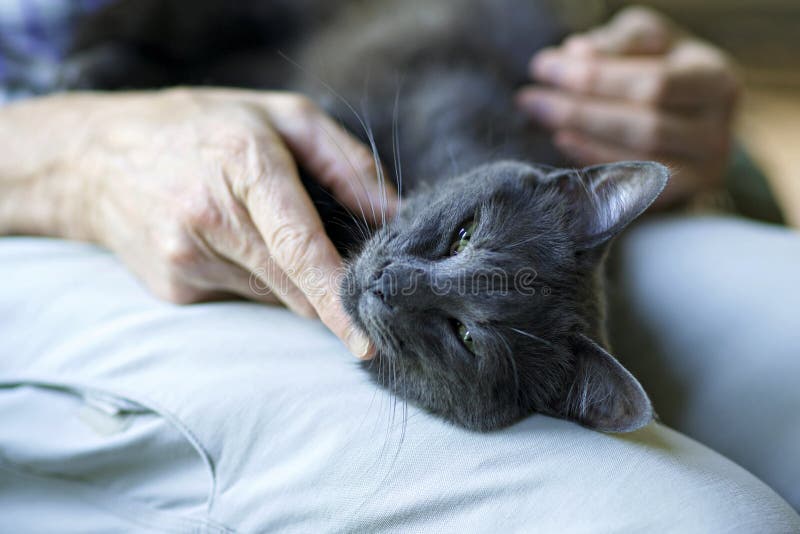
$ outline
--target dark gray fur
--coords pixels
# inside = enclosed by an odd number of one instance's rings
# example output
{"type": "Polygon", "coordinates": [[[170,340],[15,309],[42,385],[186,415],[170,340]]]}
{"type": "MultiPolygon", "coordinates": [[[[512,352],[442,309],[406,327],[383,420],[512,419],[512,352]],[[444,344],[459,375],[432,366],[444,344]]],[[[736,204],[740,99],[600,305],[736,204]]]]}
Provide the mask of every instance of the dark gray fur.
{"type": "MultiPolygon", "coordinates": [[[[129,36],[147,33],[118,30],[100,39],[84,36],[80,49],[90,51],[112,44],[147,62],[159,57],[164,83],[193,82],[284,88],[308,93],[365,140],[372,136],[388,168],[401,161],[404,204],[399,217],[380,228],[348,258],[348,276],[341,295],[347,312],[378,346],[378,357],[364,365],[377,382],[404,399],[467,428],[485,431],[504,427],[532,413],[545,413],[605,431],[631,431],[653,420],[651,404],[638,382],[607,351],[602,265],[611,239],[654,200],[667,182],[667,169],[655,163],[632,162],[575,170],[547,167],[560,161],[544,132],[530,126],[513,106],[513,93],[526,79],[526,62],[537,49],[556,42],[566,30],[545,3],[522,0],[332,1],[305,0],[302,4],[289,2],[241,3],[259,6],[246,21],[255,28],[246,45],[219,56],[201,54],[205,26],[195,20],[169,26],[167,42],[161,53],[152,38],[145,45],[129,36]],[[460,224],[474,218],[478,224],[474,238],[464,253],[451,257],[449,247],[460,224]],[[459,341],[453,321],[467,324],[475,341],[475,355],[459,341]],[[175,39],[198,40],[193,52],[176,50],[175,39]],[[533,283],[522,284],[518,274],[536,271],[533,283]],[[204,58],[205,63],[182,61],[182,57],[204,58]],[[279,47],[291,61],[273,52],[279,47]]],[[[212,9],[219,26],[228,18],[212,9]]]]}

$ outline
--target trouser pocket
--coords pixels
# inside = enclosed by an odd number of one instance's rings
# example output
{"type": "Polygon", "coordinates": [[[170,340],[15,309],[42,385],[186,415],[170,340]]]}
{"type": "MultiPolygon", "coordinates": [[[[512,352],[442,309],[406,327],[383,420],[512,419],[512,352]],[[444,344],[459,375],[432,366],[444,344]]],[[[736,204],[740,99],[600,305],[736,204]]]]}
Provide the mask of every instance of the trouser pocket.
{"type": "Polygon", "coordinates": [[[214,476],[211,461],[191,434],[177,422],[154,409],[120,395],[72,385],[30,382],[0,382],[0,464],[28,474],[76,482],[102,491],[97,494],[113,496],[116,503],[128,501],[137,506],[187,516],[203,517],[207,512],[213,496],[214,476]]]}

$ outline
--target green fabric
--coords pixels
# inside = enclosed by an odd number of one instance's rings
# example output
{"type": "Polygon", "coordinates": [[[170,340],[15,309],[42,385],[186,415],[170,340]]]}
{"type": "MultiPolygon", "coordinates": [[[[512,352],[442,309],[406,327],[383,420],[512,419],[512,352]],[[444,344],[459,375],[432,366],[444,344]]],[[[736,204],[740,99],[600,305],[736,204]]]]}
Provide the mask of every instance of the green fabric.
{"type": "Polygon", "coordinates": [[[773,194],[765,175],[741,145],[737,145],[733,155],[725,178],[727,190],[734,203],[737,212],[749,218],[777,224],[784,224],[785,220],[776,202],[773,194]]]}

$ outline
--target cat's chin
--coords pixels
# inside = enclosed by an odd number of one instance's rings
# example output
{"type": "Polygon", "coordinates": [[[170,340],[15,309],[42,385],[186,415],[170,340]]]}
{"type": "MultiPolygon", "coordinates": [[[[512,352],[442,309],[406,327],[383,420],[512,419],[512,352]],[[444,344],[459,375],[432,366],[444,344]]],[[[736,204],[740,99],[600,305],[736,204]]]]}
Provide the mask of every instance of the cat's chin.
{"type": "Polygon", "coordinates": [[[360,295],[358,302],[358,311],[359,319],[366,325],[374,325],[380,328],[390,321],[391,317],[394,313],[394,308],[383,299],[380,295],[368,290],[360,295]]]}

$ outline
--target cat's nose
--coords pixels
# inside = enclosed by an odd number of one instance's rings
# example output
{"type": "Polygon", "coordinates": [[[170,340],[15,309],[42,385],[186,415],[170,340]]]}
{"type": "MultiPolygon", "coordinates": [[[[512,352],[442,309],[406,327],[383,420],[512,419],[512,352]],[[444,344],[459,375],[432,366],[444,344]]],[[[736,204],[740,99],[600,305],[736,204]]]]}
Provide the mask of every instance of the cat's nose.
{"type": "Polygon", "coordinates": [[[370,293],[388,305],[388,303],[392,293],[392,284],[389,276],[383,269],[379,269],[372,277],[369,287],[370,293]]]}
{"type": "Polygon", "coordinates": [[[385,303],[386,303],[387,298],[382,288],[378,288],[374,287],[369,291],[375,296],[381,300],[385,303]]]}
{"type": "Polygon", "coordinates": [[[374,274],[368,288],[372,295],[378,298],[390,308],[400,308],[407,309],[416,306],[418,301],[426,292],[419,290],[427,286],[424,269],[417,265],[406,263],[394,262],[385,266],[374,274]]]}

